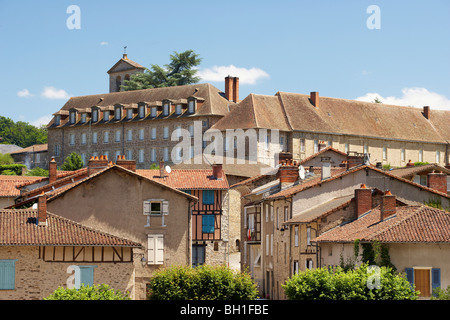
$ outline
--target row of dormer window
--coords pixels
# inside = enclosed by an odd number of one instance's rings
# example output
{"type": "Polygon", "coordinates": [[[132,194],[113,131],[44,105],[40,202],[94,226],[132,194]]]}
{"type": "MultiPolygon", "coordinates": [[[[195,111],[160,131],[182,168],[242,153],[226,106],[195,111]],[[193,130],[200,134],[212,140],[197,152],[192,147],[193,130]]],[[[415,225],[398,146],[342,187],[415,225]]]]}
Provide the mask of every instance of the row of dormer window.
{"type": "MultiPolygon", "coordinates": [[[[165,116],[169,116],[172,112],[171,108],[172,102],[168,101],[164,101],[162,106],[154,106],[150,107],[150,114],[146,114],[146,105],[138,105],[137,115],[139,119],[142,119],[149,115],[154,118],[160,115],[165,116]]],[[[103,110],[102,121],[110,121],[113,114],[114,118],[113,119],[117,121],[122,119],[124,107],[119,104],[110,110],[103,110]]],[[[197,104],[197,99],[189,99],[185,108],[188,114],[193,114],[196,112],[197,104]]],[[[91,107],[91,122],[97,122],[100,120],[100,107],[91,107]]],[[[77,121],[77,110],[69,110],[69,123],[74,125],[77,121]]],[[[125,119],[130,120],[135,117],[134,110],[133,108],[125,108],[126,112],[125,119]]],[[[177,103],[173,112],[176,115],[181,115],[183,112],[183,104],[177,103]]],[[[88,112],[80,112],[80,123],[86,123],[88,112]]],[[[61,125],[61,115],[57,114],[55,117],[55,125],[61,125]]]]}

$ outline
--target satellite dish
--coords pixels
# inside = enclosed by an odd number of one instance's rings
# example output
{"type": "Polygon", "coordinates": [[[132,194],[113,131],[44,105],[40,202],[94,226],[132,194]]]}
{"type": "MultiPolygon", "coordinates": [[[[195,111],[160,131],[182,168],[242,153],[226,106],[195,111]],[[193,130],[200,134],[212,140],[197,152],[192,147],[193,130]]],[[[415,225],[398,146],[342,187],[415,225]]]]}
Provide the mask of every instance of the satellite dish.
{"type": "Polygon", "coordinates": [[[305,170],[303,166],[301,165],[299,168],[299,177],[303,180],[305,177],[305,170]]]}
{"type": "Polygon", "coordinates": [[[167,173],[171,173],[171,169],[172,170],[170,166],[165,166],[165,170],[167,173]]]}

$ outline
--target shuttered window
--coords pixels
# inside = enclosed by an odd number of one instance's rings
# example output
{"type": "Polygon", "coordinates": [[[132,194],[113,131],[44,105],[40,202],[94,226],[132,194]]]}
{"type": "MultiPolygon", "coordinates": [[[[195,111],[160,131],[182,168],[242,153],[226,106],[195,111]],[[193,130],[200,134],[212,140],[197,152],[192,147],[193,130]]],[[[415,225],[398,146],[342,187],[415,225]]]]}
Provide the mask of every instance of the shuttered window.
{"type": "Polygon", "coordinates": [[[202,218],[202,232],[205,233],[214,233],[214,228],[215,216],[213,215],[203,215],[202,218]]]}
{"type": "Polygon", "coordinates": [[[159,234],[153,235],[148,234],[148,264],[163,264],[164,260],[164,236],[159,234]]]}
{"type": "Polygon", "coordinates": [[[432,293],[434,296],[434,292],[433,291],[437,288],[441,287],[441,273],[439,268],[432,268],[431,273],[432,289],[432,293]]]}
{"type": "Polygon", "coordinates": [[[203,204],[208,205],[214,205],[214,190],[203,190],[202,195],[203,193],[203,204]]]}
{"type": "Polygon", "coordinates": [[[0,260],[0,290],[10,290],[15,289],[15,262],[18,260],[10,259],[8,260],[0,260]]]}

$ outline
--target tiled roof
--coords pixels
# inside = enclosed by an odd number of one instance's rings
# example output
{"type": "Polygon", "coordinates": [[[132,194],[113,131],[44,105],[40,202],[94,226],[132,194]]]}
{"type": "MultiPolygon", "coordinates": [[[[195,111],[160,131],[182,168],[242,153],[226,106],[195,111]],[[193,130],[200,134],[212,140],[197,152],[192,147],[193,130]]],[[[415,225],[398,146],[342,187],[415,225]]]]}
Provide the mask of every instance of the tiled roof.
{"type": "Polygon", "coordinates": [[[373,209],[352,222],[335,228],[312,240],[319,242],[352,242],[357,239],[361,241],[373,241],[377,240],[386,243],[450,243],[450,213],[445,211],[421,205],[422,206],[405,206],[396,208],[396,214],[381,221],[380,220],[380,207],[373,209]]]}
{"type": "Polygon", "coordinates": [[[213,127],[220,130],[242,128],[276,128],[280,130],[312,132],[330,134],[359,136],[412,141],[419,141],[444,144],[450,142],[450,111],[434,110],[432,106],[430,119],[424,118],[423,109],[419,108],[392,105],[326,97],[319,97],[319,107],[314,106],[311,102],[309,95],[295,93],[277,92],[274,97],[262,95],[251,94],[231,109],[230,113],[216,123],[213,127]]]}
{"type": "Polygon", "coordinates": [[[291,130],[284,116],[284,112],[279,100],[276,96],[250,94],[232,109],[230,116],[222,118],[212,128],[220,130],[224,130],[233,128],[238,129],[260,128],[271,129],[278,129],[282,131],[289,131],[291,130]]]}
{"type": "MultiPolygon", "coordinates": [[[[131,67],[141,69],[145,69],[145,67],[144,67],[138,63],[129,59],[126,57],[122,58],[112,67],[106,72],[109,73],[114,72],[114,69],[121,63],[125,63],[130,65],[131,67]]],[[[119,70],[122,71],[124,70],[119,70]]]]}
{"type": "Polygon", "coordinates": [[[338,154],[346,157],[347,155],[346,153],[338,150],[330,146],[327,147],[312,155],[302,160],[301,160],[300,164],[303,164],[323,154],[328,151],[330,151],[334,152],[338,154]]]}
{"type": "MultiPolygon", "coordinates": [[[[244,161],[244,163],[227,163],[227,160],[224,156],[222,167],[226,175],[230,175],[250,178],[260,174],[269,171],[273,168],[268,165],[260,163],[251,163],[251,161],[244,161]]],[[[182,163],[174,165],[171,169],[210,169],[212,164],[204,162],[200,164],[186,164],[182,163]]],[[[235,158],[232,160],[237,162],[235,158]]]]}
{"type": "Polygon", "coordinates": [[[213,177],[213,173],[212,169],[172,169],[170,173],[165,172],[165,177],[161,179],[159,170],[141,170],[137,169],[136,173],[147,178],[180,190],[187,189],[185,190],[200,189],[208,189],[225,190],[229,188],[228,182],[224,173],[223,179],[219,180],[213,177]]]}
{"type": "Polygon", "coordinates": [[[322,180],[320,176],[302,184],[296,185],[269,196],[267,199],[287,198],[297,193],[310,188],[314,187],[319,186],[324,183],[328,183],[329,182],[364,169],[373,170],[395,179],[409,184],[428,191],[450,199],[449,195],[438,191],[434,189],[418,184],[414,182],[401,177],[395,175],[387,171],[382,170],[375,167],[371,165],[360,165],[354,167],[347,170],[344,168],[338,168],[345,170],[340,173],[333,175],[328,179],[322,180]]]}
{"type": "Polygon", "coordinates": [[[48,144],[37,144],[39,145],[34,145],[15,151],[14,151],[9,154],[18,154],[32,152],[43,152],[48,150],[48,144]]]}
{"type": "Polygon", "coordinates": [[[332,199],[317,206],[297,214],[287,221],[285,223],[289,224],[294,223],[307,223],[313,221],[318,218],[329,215],[329,214],[334,212],[349,205],[354,195],[350,195],[332,199]]]}
{"type": "MultiPolygon", "coordinates": [[[[174,187],[162,181],[159,181],[163,179],[153,179],[141,174],[137,172],[134,172],[123,167],[118,165],[111,165],[97,172],[78,181],[65,185],[60,188],[47,192],[48,200],[49,202],[57,198],[62,195],[66,192],[73,188],[94,178],[95,177],[99,176],[107,171],[112,170],[118,170],[129,174],[138,177],[146,179],[152,183],[173,191],[193,200],[198,201],[197,197],[192,196],[186,193],[181,191],[174,187]]],[[[158,172],[159,176],[159,170],[155,170],[158,172]]],[[[146,170],[149,171],[155,171],[153,170],[146,170]]],[[[136,171],[141,171],[140,169],[136,171]]]]}
{"type": "Polygon", "coordinates": [[[397,168],[390,171],[389,170],[390,173],[400,177],[407,177],[418,173],[425,172],[430,172],[434,170],[437,172],[442,172],[447,174],[450,175],[450,170],[437,164],[429,164],[427,165],[416,166],[397,168]]]}
{"type": "MultiPolygon", "coordinates": [[[[141,90],[125,91],[91,95],[71,97],[59,111],[67,111],[73,108],[80,109],[87,109],[94,106],[103,107],[111,107],[117,104],[127,105],[134,104],[141,102],[149,102],[162,101],[166,99],[175,100],[186,99],[192,96],[204,99],[202,106],[198,109],[194,115],[224,115],[228,113],[228,106],[229,102],[222,95],[220,90],[209,84],[194,84],[188,85],[171,87],[147,89],[141,90]]],[[[48,125],[49,128],[53,128],[54,120],[53,118],[48,125]]],[[[185,117],[184,114],[178,117],[185,117]]]]}
{"type": "Polygon", "coordinates": [[[11,209],[0,210],[0,245],[61,245],[65,245],[76,246],[80,245],[87,246],[114,246],[141,247],[141,244],[103,232],[98,231],[62,217],[55,215],[51,213],[47,213],[47,225],[39,226],[36,224],[37,210],[29,209],[23,209],[19,210],[11,209]]]}
{"type": "Polygon", "coordinates": [[[43,177],[23,176],[16,176],[0,175],[0,197],[15,197],[20,195],[20,191],[17,187],[25,184],[29,184],[41,181],[43,177]]]}

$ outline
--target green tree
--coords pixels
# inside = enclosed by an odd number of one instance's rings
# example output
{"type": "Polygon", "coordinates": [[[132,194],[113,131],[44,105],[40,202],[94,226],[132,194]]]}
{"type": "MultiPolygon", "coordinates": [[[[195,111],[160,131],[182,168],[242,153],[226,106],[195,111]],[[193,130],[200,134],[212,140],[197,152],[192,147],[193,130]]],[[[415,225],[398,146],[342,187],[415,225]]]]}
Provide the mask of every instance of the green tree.
{"type": "Polygon", "coordinates": [[[41,176],[48,177],[49,173],[48,170],[38,167],[36,167],[32,169],[27,171],[26,176],[41,176]]]}
{"type": "Polygon", "coordinates": [[[226,266],[215,266],[203,265],[195,268],[188,266],[173,266],[159,270],[151,277],[149,285],[150,293],[148,299],[155,300],[251,300],[257,298],[257,287],[248,273],[234,271],[226,266]]]}
{"type": "Polygon", "coordinates": [[[282,285],[289,300],[416,300],[418,297],[418,292],[412,289],[410,284],[406,279],[404,275],[393,272],[389,267],[378,267],[379,273],[377,274],[379,282],[371,288],[372,280],[375,274],[369,271],[369,264],[363,264],[358,267],[346,271],[340,267],[331,270],[326,267],[301,271],[290,278],[282,285]]]}
{"type": "Polygon", "coordinates": [[[60,168],[60,170],[67,171],[74,171],[83,168],[84,164],[84,163],[80,155],[79,156],[76,152],[72,152],[65,160],[63,164],[60,168]]]}
{"type": "Polygon", "coordinates": [[[125,80],[121,88],[122,90],[127,91],[155,88],[167,87],[184,85],[196,83],[201,79],[195,76],[197,72],[195,67],[199,65],[202,59],[192,50],[188,50],[181,53],[175,52],[170,56],[171,62],[162,67],[158,65],[151,65],[151,70],[145,69],[143,73],[131,75],[129,80],[125,80]]]}
{"type": "Polygon", "coordinates": [[[39,144],[43,144],[47,143],[47,129],[44,125],[38,128],[28,123],[20,121],[15,122],[9,118],[4,117],[0,115],[0,135],[3,144],[14,144],[24,148],[32,145],[39,144]]]}
{"type": "Polygon", "coordinates": [[[47,297],[43,300],[130,300],[129,293],[122,293],[121,291],[112,289],[108,285],[104,284],[98,284],[100,285],[88,286],[90,285],[85,286],[83,285],[78,289],[69,289],[62,287],[60,287],[47,297]]]}
{"type": "Polygon", "coordinates": [[[14,164],[14,161],[11,155],[9,154],[1,154],[0,152],[0,165],[10,164],[14,164]]]}

